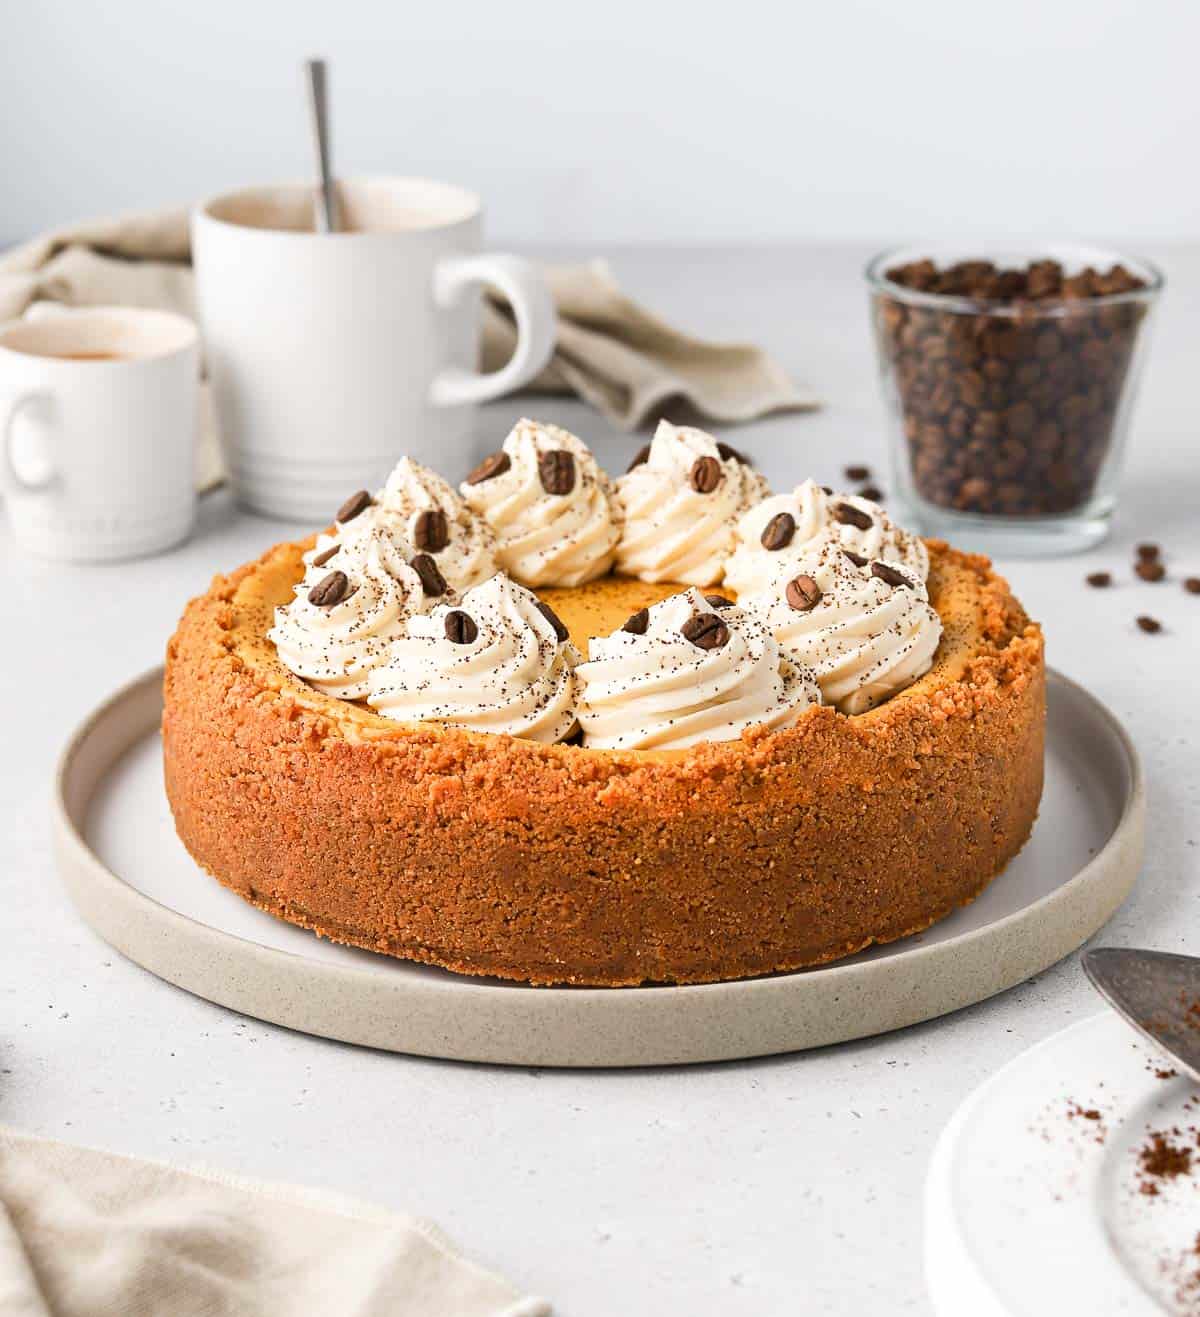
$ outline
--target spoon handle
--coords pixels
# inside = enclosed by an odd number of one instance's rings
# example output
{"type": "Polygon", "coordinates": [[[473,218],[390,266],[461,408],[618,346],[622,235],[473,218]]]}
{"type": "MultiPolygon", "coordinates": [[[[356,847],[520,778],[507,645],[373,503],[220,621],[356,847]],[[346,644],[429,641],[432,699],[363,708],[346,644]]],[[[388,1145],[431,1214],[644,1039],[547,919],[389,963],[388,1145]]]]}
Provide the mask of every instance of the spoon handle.
{"type": "Polygon", "coordinates": [[[305,68],[311,123],[319,177],[319,184],[314,199],[315,224],[317,232],[329,233],[338,229],[338,210],[330,157],[329,122],[327,95],[327,69],[324,59],[310,59],[305,62],[305,68]]]}

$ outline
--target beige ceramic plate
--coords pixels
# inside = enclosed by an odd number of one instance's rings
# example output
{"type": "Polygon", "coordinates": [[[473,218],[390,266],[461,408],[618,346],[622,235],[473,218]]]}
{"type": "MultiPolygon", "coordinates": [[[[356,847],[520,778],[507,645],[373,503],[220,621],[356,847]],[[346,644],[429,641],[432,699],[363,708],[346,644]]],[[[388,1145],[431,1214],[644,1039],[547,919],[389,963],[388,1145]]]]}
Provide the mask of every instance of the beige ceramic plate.
{"type": "Polygon", "coordinates": [[[1083,689],[1054,672],[1049,679],[1046,789],[1040,818],[1025,850],[976,902],[921,934],[825,967],[762,979],[701,986],[608,989],[538,988],[470,978],[331,944],[255,910],[200,871],[177,841],[162,785],[159,737],[162,672],[158,668],[119,691],[82,724],[61,756],[54,821],[58,864],[74,901],[86,921],[112,946],[162,979],[245,1014],[325,1037],[397,1051],[457,1059],[549,1066],[611,1066],[685,1063],[755,1056],[825,1045],[903,1027],[966,1006],[1019,983],[1073,951],[1111,916],[1133,885],[1143,852],[1144,790],[1136,752],[1114,717],[1083,689]]]}

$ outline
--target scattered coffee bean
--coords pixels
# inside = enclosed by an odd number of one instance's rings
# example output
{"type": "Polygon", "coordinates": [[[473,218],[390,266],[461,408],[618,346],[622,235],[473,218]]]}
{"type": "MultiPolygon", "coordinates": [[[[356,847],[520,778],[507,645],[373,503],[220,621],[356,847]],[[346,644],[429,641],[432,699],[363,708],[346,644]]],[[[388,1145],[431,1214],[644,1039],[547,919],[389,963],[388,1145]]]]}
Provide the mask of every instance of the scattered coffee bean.
{"type": "Polygon", "coordinates": [[[1195,594],[1200,594],[1200,577],[1186,577],[1183,583],[1184,588],[1188,593],[1195,594]]]}
{"type": "Polygon", "coordinates": [[[1160,558],[1161,554],[1161,550],[1158,544],[1151,542],[1145,542],[1137,544],[1135,552],[1138,559],[1143,560],[1156,560],[1160,558]]]}
{"type": "Polygon", "coordinates": [[[568,630],[561,620],[551,607],[541,600],[536,600],[536,607],[553,628],[556,638],[560,643],[568,639],[568,630]]]}
{"type": "Polygon", "coordinates": [[[911,583],[902,573],[892,566],[882,561],[875,561],[871,563],[871,575],[881,580],[893,587],[902,587],[911,588],[911,583]]]}
{"type": "Polygon", "coordinates": [[[504,473],[511,468],[511,460],[507,453],[501,451],[497,451],[484,459],[470,472],[466,479],[467,485],[477,485],[504,473]]]}
{"type": "Polygon", "coordinates": [[[814,579],[810,575],[802,574],[789,581],[785,591],[785,598],[790,607],[798,611],[809,611],[821,600],[822,592],[814,579]]]}
{"type": "Polygon", "coordinates": [[[337,555],[340,549],[340,544],[334,544],[314,557],[311,564],[316,567],[320,567],[326,565],[333,557],[337,555]]]}
{"type": "Polygon", "coordinates": [[[1116,304],[1102,300],[1114,292],[1136,292],[1145,283],[1120,265],[1105,273],[1090,269],[1068,276],[1057,261],[1034,261],[1025,269],[1004,270],[985,260],[965,261],[942,269],[927,259],[888,270],[885,278],[899,286],[896,294],[876,293],[873,318],[879,347],[899,399],[912,480],[917,492],[930,503],[953,510],[1008,516],[1055,515],[1072,510],[1090,499],[1107,456],[1146,306],[1135,298],[1116,304]],[[952,305],[918,305],[904,296],[903,289],[958,298],[952,305]]]}
{"type": "Polygon", "coordinates": [[[1158,620],[1151,616],[1145,615],[1137,616],[1136,622],[1138,627],[1144,632],[1151,634],[1159,633],[1162,629],[1162,625],[1158,620]]]}
{"type": "Polygon", "coordinates": [[[819,487],[826,496],[832,496],[833,490],[830,486],[823,485],[819,487]]]}
{"type": "Polygon", "coordinates": [[[1090,573],[1085,579],[1088,585],[1097,588],[1106,588],[1112,585],[1112,578],[1111,573],[1104,571],[1090,573]]]}
{"type": "Polygon", "coordinates": [[[415,547],[425,552],[436,553],[446,548],[449,542],[449,524],[445,513],[439,509],[427,509],[419,514],[415,522],[413,536],[415,547]]]}
{"type": "Polygon", "coordinates": [[[344,524],[353,520],[373,504],[374,500],[367,490],[359,490],[348,498],[338,510],[334,519],[339,523],[344,524]]]}
{"type": "Polygon", "coordinates": [[[478,638],[478,628],[473,618],[466,612],[459,610],[454,610],[446,614],[444,621],[444,629],[446,638],[452,643],[462,645],[472,644],[478,638]]]}
{"type": "Polygon", "coordinates": [[[426,553],[418,553],[412,560],[410,565],[419,577],[425,594],[432,598],[440,597],[448,592],[449,587],[433,558],[426,553]]]}
{"type": "Polygon", "coordinates": [[[856,464],[854,465],[849,465],[844,468],[844,475],[847,480],[853,482],[861,482],[869,480],[871,475],[871,470],[866,464],[856,464]]]}
{"type": "Polygon", "coordinates": [[[710,606],[719,610],[735,606],[733,601],[722,595],[718,594],[709,594],[704,596],[706,601],[710,606]]]}
{"type": "Polygon", "coordinates": [[[644,635],[647,631],[649,618],[648,609],[644,608],[632,614],[622,626],[622,630],[633,635],[644,635]]]}
{"type": "Polygon", "coordinates": [[[538,464],[539,474],[543,488],[549,494],[559,496],[569,494],[574,487],[576,478],[574,455],[565,448],[539,453],[538,464]]]}
{"type": "Polygon", "coordinates": [[[760,538],[762,546],[769,551],[778,551],[787,547],[793,539],[796,529],[795,519],[790,513],[782,512],[773,517],[765,526],[760,538]]]}
{"type": "Polygon", "coordinates": [[[627,473],[646,463],[650,455],[651,445],[648,443],[642,446],[635,455],[627,467],[627,473]]]}
{"type": "Polygon", "coordinates": [[[1142,580],[1148,582],[1158,582],[1164,579],[1166,570],[1162,563],[1155,559],[1139,559],[1134,566],[1134,572],[1142,580]]]}
{"type": "Polygon", "coordinates": [[[711,651],[722,647],[729,641],[730,635],[727,625],[714,613],[696,613],[685,622],[680,633],[691,643],[702,650],[711,651]]]}
{"type": "Polygon", "coordinates": [[[732,460],[743,465],[751,465],[749,458],[730,445],[722,441],[718,441],[717,446],[720,457],[724,460],[732,460]]]}
{"type": "Polygon", "coordinates": [[[858,490],[858,497],[877,503],[882,503],[885,497],[883,491],[877,487],[872,485],[866,485],[858,490]]]}
{"type": "Polygon", "coordinates": [[[715,491],[721,482],[723,474],[719,460],[710,456],[704,456],[697,459],[691,469],[689,478],[692,488],[697,492],[703,494],[709,494],[715,491]]]}
{"type": "Polygon", "coordinates": [[[840,502],[833,507],[834,518],[841,524],[851,525],[861,530],[869,530],[874,523],[872,517],[865,511],[845,502],[840,502]]]}
{"type": "Polygon", "coordinates": [[[332,607],[347,598],[353,593],[347,575],[339,570],[334,570],[321,579],[318,583],[311,588],[307,596],[310,603],[316,606],[324,608],[332,607]]]}
{"type": "Polygon", "coordinates": [[[869,560],[865,557],[849,549],[843,549],[842,553],[844,557],[857,567],[863,567],[867,566],[869,560]]]}

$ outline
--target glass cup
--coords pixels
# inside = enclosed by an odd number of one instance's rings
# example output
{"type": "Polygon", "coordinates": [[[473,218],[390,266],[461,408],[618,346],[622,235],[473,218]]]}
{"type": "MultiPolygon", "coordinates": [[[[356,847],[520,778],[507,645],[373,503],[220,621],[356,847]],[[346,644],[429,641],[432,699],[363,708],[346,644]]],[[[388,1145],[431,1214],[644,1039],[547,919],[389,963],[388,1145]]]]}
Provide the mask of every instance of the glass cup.
{"type": "Polygon", "coordinates": [[[1034,556],[1082,551],[1107,537],[1119,472],[1162,275],[1149,263],[1098,248],[1053,244],[1027,249],[958,249],[934,244],[887,251],[872,260],[865,271],[889,431],[893,490],[902,512],[923,531],[996,556],[1034,556]],[[1064,278],[1017,301],[986,300],[977,294],[922,291],[891,279],[888,272],[928,260],[941,270],[967,262],[989,262],[999,270],[1024,269],[1034,262],[1059,262],[1064,278]],[[1088,286],[1105,290],[1099,295],[1082,295],[1088,286]]]}

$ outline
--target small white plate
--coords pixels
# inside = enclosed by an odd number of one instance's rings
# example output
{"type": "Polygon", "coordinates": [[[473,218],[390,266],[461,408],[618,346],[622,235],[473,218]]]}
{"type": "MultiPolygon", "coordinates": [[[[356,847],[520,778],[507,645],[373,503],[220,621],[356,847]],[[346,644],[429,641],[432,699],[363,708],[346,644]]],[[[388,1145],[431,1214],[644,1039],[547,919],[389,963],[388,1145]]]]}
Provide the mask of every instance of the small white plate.
{"type": "Polygon", "coordinates": [[[1200,1092],[1111,1010],[1062,1031],[1013,1060],[972,1094],[957,1111],[935,1147],[926,1188],[926,1271],[935,1310],[942,1317],[1041,1317],[1053,1313],[1133,1316],[1200,1313],[1200,1092]],[[1172,1146],[1190,1148],[1194,1162],[1192,1173],[1169,1178],[1147,1175],[1140,1160],[1153,1132],[1166,1132],[1172,1146]]]}
{"type": "Polygon", "coordinates": [[[81,726],[60,761],[55,833],[60,870],[83,917],[114,947],[164,979],[245,1014],[343,1041],[448,1058],[536,1065],[611,1066],[724,1060],[825,1045],[906,1026],[976,1002],[1026,979],[1073,951],[1110,917],[1132,886],[1141,861],[1145,795],[1136,754],[1120,725],[1092,696],[1055,673],[1049,678],[1046,782],[1040,817],[1026,848],[978,900],[920,934],[818,969],[737,982],[697,986],[606,989],[528,987],[459,975],[329,943],[254,909],[202,872],[177,839],[163,789],[158,727],[161,717],[161,669],[120,690],[81,726]]]}

